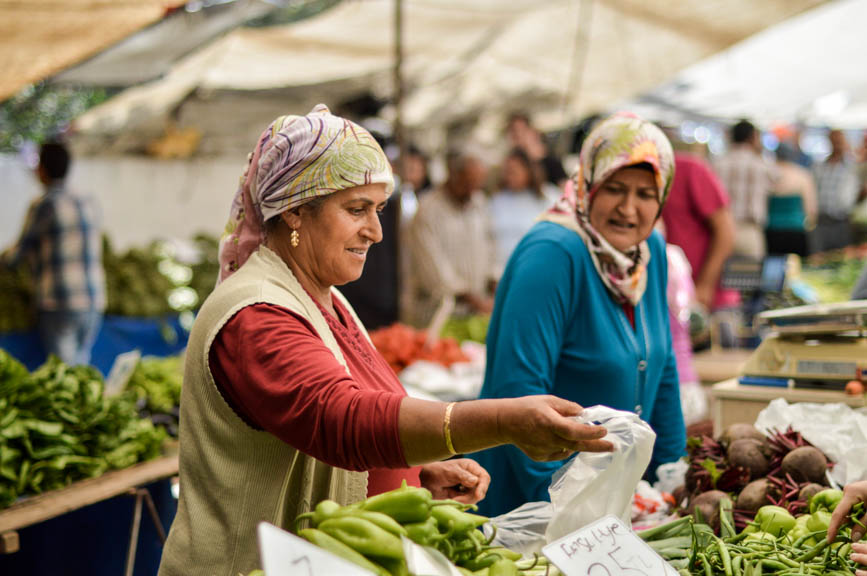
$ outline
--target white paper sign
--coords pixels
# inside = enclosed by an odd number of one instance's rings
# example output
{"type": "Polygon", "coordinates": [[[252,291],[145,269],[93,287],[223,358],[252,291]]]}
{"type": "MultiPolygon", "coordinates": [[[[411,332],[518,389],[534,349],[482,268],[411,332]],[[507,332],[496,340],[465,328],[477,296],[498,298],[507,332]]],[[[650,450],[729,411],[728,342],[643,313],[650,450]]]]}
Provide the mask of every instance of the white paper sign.
{"type": "Polygon", "coordinates": [[[105,380],[104,391],[104,396],[109,397],[114,396],[122,392],[142,357],[138,349],[117,355],[114,361],[108,375],[105,380]]]}
{"type": "Polygon", "coordinates": [[[643,576],[678,575],[677,571],[671,566],[618,518],[612,515],[607,515],[601,519],[549,544],[543,548],[542,553],[567,576],[643,576]]]}
{"type": "Polygon", "coordinates": [[[371,572],[355,564],[349,562],[292,534],[266,522],[260,522],[258,526],[258,536],[261,565],[267,576],[370,576],[371,572]]]}
{"type": "Polygon", "coordinates": [[[402,537],[403,548],[409,572],[415,576],[461,576],[461,574],[457,569],[444,555],[434,548],[420,546],[406,537],[402,537]]]}

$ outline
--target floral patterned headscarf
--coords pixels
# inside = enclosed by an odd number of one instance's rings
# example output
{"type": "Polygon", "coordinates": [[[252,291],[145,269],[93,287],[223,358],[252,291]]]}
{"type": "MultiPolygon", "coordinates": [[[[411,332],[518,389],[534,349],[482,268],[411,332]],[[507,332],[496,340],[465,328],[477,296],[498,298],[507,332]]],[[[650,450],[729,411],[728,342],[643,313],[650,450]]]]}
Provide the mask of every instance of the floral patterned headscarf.
{"type": "Polygon", "coordinates": [[[617,114],[603,121],[589,134],[582,147],[579,168],[567,184],[563,195],[551,209],[541,216],[541,220],[551,221],[573,230],[581,236],[590,253],[597,271],[608,290],[619,303],[627,303],[635,306],[641,299],[647,284],[646,269],[650,254],[647,242],[643,241],[627,252],[622,252],[613,247],[590,223],[589,209],[594,193],[608,177],[621,168],[646,163],[653,167],[658,191],[660,214],[670,189],[674,174],[673,152],[669,141],[656,125],[630,114],[617,114]]]}
{"type": "Polygon", "coordinates": [[[333,115],[324,104],[318,104],[307,116],[285,116],[277,118],[261,135],[254,150],[248,158],[248,163],[235,195],[226,227],[219,246],[220,273],[218,283],[233,274],[265,240],[264,223],[269,219],[318,197],[352,187],[383,182],[389,195],[393,190],[394,182],[390,164],[378,143],[366,129],[346,119],[333,115]]]}

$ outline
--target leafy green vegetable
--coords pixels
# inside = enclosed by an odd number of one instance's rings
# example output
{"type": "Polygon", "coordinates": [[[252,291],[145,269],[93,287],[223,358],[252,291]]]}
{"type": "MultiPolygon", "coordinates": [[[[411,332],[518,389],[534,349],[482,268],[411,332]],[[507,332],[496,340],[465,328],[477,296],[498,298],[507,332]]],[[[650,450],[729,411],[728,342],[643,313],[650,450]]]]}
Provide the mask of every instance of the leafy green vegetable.
{"type": "Polygon", "coordinates": [[[137,394],[131,390],[112,398],[103,398],[103,379],[97,370],[88,366],[69,367],[54,356],[31,374],[5,351],[0,350],[0,471],[0,508],[7,506],[21,496],[61,488],[77,480],[100,475],[107,470],[121,468],[159,456],[166,433],[147,420],[139,420],[135,404],[137,394]]]}

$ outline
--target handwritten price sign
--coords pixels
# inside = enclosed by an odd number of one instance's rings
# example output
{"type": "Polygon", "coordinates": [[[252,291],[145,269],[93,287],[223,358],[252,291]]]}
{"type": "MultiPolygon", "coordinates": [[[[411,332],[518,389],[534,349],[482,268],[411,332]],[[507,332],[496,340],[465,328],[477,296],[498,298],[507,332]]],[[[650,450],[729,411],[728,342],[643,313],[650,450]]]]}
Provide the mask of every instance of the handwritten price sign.
{"type": "Polygon", "coordinates": [[[258,526],[258,531],[261,565],[268,576],[371,576],[371,572],[334,555],[296,536],[268,523],[262,522],[258,526]]]}
{"type": "Polygon", "coordinates": [[[611,514],[550,544],[543,548],[543,554],[567,576],[677,576],[677,571],[672,567],[619,519],[611,514]]]}

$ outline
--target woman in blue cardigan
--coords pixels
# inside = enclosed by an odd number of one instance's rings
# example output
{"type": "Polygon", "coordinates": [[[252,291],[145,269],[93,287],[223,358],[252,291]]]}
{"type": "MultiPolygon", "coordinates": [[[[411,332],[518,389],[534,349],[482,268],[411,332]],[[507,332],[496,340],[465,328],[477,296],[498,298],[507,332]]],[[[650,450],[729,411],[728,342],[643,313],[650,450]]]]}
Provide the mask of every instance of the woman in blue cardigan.
{"type": "MultiPolygon", "coordinates": [[[[669,142],[657,126],[630,115],[616,115],[603,122],[587,137],[582,149],[579,168],[558,203],[541,218],[514,250],[499,284],[487,340],[487,368],[481,398],[503,398],[549,393],[589,406],[598,404],[635,412],[658,434],[648,472],[651,477],[659,464],[676,460],[684,454],[685,434],[675,357],[672,346],[666,299],[667,268],[664,239],[653,230],[673,180],[673,153],[669,142]]],[[[492,480],[486,499],[479,504],[483,514],[502,514],[529,501],[547,500],[551,475],[562,463],[533,462],[517,448],[505,445],[473,456],[490,472],[492,480]]]]}

